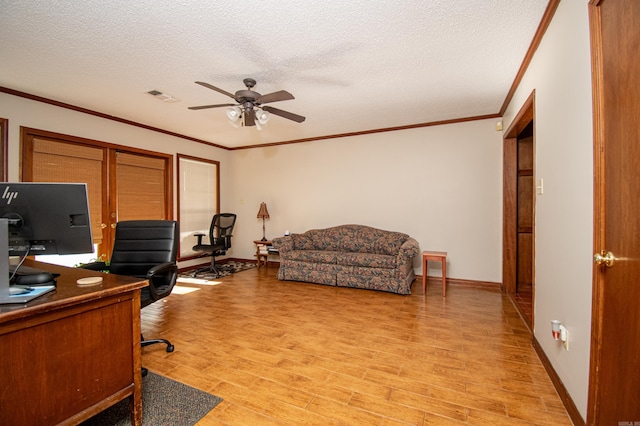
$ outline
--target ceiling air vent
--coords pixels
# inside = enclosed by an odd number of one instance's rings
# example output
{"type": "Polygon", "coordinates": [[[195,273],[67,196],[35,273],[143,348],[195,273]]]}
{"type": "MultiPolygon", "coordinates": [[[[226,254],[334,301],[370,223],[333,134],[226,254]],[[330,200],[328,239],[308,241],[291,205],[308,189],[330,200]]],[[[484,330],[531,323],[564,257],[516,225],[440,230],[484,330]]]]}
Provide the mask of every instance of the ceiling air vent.
{"type": "Polygon", "coordinates": [[[155,98],[167,103],[173,103],[178,102],[180,101],[176,98],[170,95],[161,92],[157,90],[151,90],[147,92],[147,93],[155,97],[155,98]]]}

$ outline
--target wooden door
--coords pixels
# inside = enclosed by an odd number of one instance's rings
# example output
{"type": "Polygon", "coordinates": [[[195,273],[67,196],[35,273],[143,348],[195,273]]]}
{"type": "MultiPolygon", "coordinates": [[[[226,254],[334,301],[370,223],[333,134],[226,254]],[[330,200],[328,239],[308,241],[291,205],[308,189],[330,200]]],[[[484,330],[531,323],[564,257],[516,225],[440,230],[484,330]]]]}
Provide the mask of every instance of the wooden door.
{"type": "Polygon", "coordinates": [[[587,424],[595,425],[639,424],[640,417],[640,181],[640,0],[592,0],[589,6],[592,47],[594,102],[594,167],[595,176],[594,197],[594,251],[610,251],[617,258],[609,268],[605,265],[594,266],[590,385],[587,424]]]}

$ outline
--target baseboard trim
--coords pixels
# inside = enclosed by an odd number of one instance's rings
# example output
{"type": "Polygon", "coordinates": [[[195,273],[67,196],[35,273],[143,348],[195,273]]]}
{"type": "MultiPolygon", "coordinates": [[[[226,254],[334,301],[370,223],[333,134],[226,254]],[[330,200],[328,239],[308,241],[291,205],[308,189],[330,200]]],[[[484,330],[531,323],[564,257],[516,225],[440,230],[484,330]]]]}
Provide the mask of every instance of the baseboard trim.
{"type": "MultiPolygon", "coordinates": [[[[451,278],[446,278],[447,286],[451,285],[471,287],[497,291],[501,291],[502,286],[501,283],[496,282],[492,282],[451,278]]],[[[442,284],[442,276],[427,276],[427,285],[436,284],[442,284]]],[[[416,275],[417,280],[422,281],[422,275],[416,275]]]]}
{"type": "Polygon", "coordinates": [[[522,309],[515,299],[513,294],[508,294],[508,297],[511,302],[513,306],[516,310],[528,329],[533,338],[533,327],[532,320],[531,320],[527,317],[522,309]]]}
{"type": "Polygon", "coordinates": [[[582,417],[575,404],[565,387],[562,381],[551,364],[551,363],[535,336],[532,336],[532,345],[547,372],[560,398],[564,405],[573,424],[577,426],[585,426],[586,422],[582,417]]]}

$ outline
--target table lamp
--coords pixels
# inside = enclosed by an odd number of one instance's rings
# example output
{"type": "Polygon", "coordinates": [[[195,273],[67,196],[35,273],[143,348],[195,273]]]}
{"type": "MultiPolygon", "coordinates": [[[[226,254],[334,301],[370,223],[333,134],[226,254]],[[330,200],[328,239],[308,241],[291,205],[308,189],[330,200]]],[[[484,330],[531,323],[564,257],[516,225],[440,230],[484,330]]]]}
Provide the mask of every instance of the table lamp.
{"type": "Polygon", "coordinates": [[[260,241],[267,241],[265,234],[265,219],[270,218],[269,213],[265,202],[262,202],[260,205],[259,211],[257,215],[257,218],[262,218],[263,222],[263,237],[260,241]]]}

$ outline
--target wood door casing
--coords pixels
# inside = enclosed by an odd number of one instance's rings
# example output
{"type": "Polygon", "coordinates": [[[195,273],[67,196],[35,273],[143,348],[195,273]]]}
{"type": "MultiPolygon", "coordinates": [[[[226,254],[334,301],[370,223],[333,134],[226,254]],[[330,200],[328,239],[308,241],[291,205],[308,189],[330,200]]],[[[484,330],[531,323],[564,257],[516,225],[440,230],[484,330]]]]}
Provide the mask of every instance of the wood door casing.
{"type": "Polygon", "coordinates": [[[640,372],[638,365],[640,350],[640,310],[637,305],[640,298],[640,242],[638,235],[640,228],[640,198],[637,193],[640,186],[640,119],[640,55],[640,2],[636,0],[592,0],[589,6],[592,60],[594,127],[594,252],[611,251],[616,258],[612,267],[594,266],[589,397],[587,419],[588,425],[615,424],[637,424],[640,420],[640,372]]]}
{"type": "MultiPolygon", "coordinates": [[[[535,104],[535,90],[525,102],[509,128],[505,133],[503,141],[503,258],[502,263],[503,271],[502,278],[503,290],[511,296],[516,295],[519,281],[525,280],[533,285],[535,281],[535,237],[535,201],[534,168],[535,170],[533,128],[535,104]]],[[[527,323],[533,331],[533,310],[527,323]]],[[[526,313],[513,301],[524,318],[526,313]]],[[[530,305],[534,304],[532,299],[530,305]]]]}

